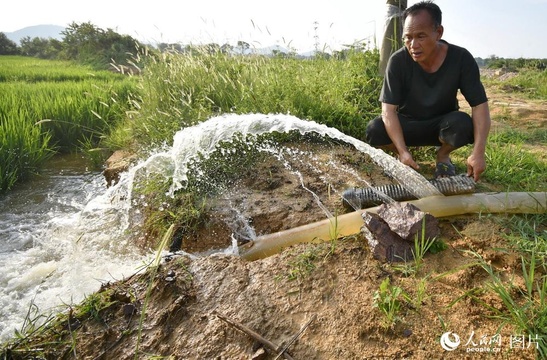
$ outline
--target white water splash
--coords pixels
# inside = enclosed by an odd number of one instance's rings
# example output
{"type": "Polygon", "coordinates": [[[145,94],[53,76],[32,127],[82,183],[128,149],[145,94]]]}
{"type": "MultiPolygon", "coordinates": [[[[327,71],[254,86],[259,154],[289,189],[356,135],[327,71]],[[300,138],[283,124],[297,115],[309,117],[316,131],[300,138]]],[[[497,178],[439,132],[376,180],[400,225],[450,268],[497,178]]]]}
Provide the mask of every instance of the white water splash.
{"type": "Polygon", "coordinates": [[[120,280],[135,273],[145,258],[129,241],[127,235],[118,227],[115,208],[104,196],[104,180],[101,173],[78,176],[49,176],[50,183],[42,184],[46,187],[41,194],[29,184],[30,190],[18,189],[2,198],[2,206],[6,207],[0,214],[1,239],[9,242],[0,244],[0,340],[6,340],[14,335],[14,329],[21,330],[29,309],[33,310],[27,320],[31,321],[34,316],[43,315],[35,325],[39,325],[47,314],[66,310],[68,305],[80,302],[85,296],[98,290],[102,282],[120,280]]]}
{"type": "Polygon", "coordinates": [[[259,135],[276,132],[283,133],[297,131],[302,134],[313,133],[353,145],[357,150],[367,155],[417,198],[432,196],[442,196],[438,189],[417,172],[384,152],[328,126],[311,121],[303,120],[291,115],[275,114],[248,114],[244,115],[232,114],[228,114],[215,117],[191,127],[182,129],[175,134],[172,148],[156,153],[124,174],[117,185],[109,189],[105,197],[112,203],[117,201],[115,220],[123,230],[137,225],[132,217],[135,211],[134,207],[135,203],[132,198],[133,186],[136,178],[149,176],[149,174],[162,175],[167,181],[171,181],[171,185],[168,195],[172,196],[176,191],[183,188],[188,179],[188,165],[200,155],[206,158],[217,149],[218,143],[233,141],[236,134],[240,134],[244,139],[249,135],[259,135]]]}
{"type": "Polygon", "coordinates": [[[260,135],[274,132],[285,133],[298,130],[301,134],[314,133],[350,144],[362,153],[366,154],[398,182],[417,198],[432,196],[442,196],[438,189],[417,172],[384,152],[328,126],[311,121],[303,120],[291,115],[277,114],[228,114],[215,117],[191,127],[182,129],[175,134],[172,147],[167,150],[154,154],[122,176],[120,182],[110,190],[110,198],[124,199],[123,203],[117,208],[121,210],[119,222],[126,227],[132,226],[130,216],[133,206],[132,196],[133,182],[137,176],[147,176],[152,173],[163,175],[166,180],[173,181],[168,195],[173,195],[176,191],[181,189],[187,181],[188,165],[201,154],[205,159],[214,151],[219,143],[233,140],[236,134],[241,134],[244,139],[249,135],[260,135]]]}
{"type": "MultiPolygon", "coordinates": [[[[182,188],[187,180],[188,164],[200,154],[206,157],[214,151],[219,142],[233,140],[235,134],[256,135],[274,132],[286,133],[295,130],[303,134],[312,132],[351,144],[358,150],[369,155],[374,161],[418,198],[440,194],[438,190],[419,174],[383,152],[327,126],[288,115],[249,114],[245,115],[226,115],[213,118],[198,125],[181,130],[175,135],[173,145],[170,149],[154,154],[122,175],[118,184],[106,190],[82,190],[87,193],[72,208],[59,213],[51,212],[48,220],[36,225],[32,235],[19,230],[25,228],[24,217],[15,231],[20,231],[13,240],[9,232],[6,248],[0,250],[0,265],[2,269],[0,276],[0,340],[12,336],[14,328],[20,328],[31,302],[35,303],[41,313],[51,310],[62,304],[74,304],[99,288],[101,282],[115,280],[133,274],[146,257],[138,252],[131,243],[131,232],[139,221],[134,219],[138,212],[132,199],[133,185],[138,177],[159,174],[172,181],[170,194],[182,188]]],[[[52,199],[61,198],[65,190],[62,186],[48,193],[52,199]]],[[[0,229],[0,235],[12,230],[0,229]]],[[[253,230],[246,231],[254,235],[253,230]]],[[[237,245],[234,239],[233,249],[237,245]]],[[[75,202],[71,199],[64,202],[75,202]]]]}
{"type": "Polygon", "coordinates": [[[157,155],[161,160],[150,158],[150,162],[157,163],[161,162],[166,167],[162,167],[162,171],[173,177],[173,191],[179,190],[187,179],[188,164],[190,159],[196,156],[196,152],[200,152],[205,155],[211,153],[220,141],[229,141],[237,133],[248,135],[258,135],[273,132],[285,133],[296,130],[303,134],[312,132],[351,144],[358,150],[368,155],[389,174],[418,198],[442,194],[421,175],[409,167],[404,165],[386,153],[350,136],[344,134],[336,129],[311,121],[302,120],[294,116],[278,114],[251,114],[243,115],[230,114],[216,117],[192,127],[181,130],[175,135],[173,145],[170,151],[157,155]]]}

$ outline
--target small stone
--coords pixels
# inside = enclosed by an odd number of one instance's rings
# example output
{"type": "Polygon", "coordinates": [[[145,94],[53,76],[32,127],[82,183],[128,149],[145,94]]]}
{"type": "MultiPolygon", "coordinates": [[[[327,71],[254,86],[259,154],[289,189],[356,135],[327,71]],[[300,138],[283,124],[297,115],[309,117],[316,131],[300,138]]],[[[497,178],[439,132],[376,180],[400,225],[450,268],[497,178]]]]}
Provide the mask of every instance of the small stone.
{"type": "Polygon", "coordinates": [[[136,307],[134,304],[130,303],[129,304],[125,304],[123,307],[123,312],[125,317],[129,317],[136,313],[136,307]]]}
{"type": "Polygon", "coordinates": [[[379,261],[392,262],[407,261],[413,258],[412,252],[413,246],[408,242],[402,239],[399,235],[392,231],[384,220],[374,213],[364,212],[362,216],[365,224],[361,229],[369,244],[373,257],[379,261]]]}
{"type": "Polygon", "coordinates": [[[403,332],[403,336],[405,337],[409,337],[413,334],[412,330],[408,329],[405,329],[403,332]]]}
{"type": "Polygon", "coordinates": [[[121,173],[127,171],[132,163],[132,162],[136,160],[136,155],[123,150],[116,150],[106,161],[106,168],[103,172],[108,187],[115,185],[119,181],[121,173]]]}
{"type": "Polygon", "coordinates": [[[378,207],[378,214],[389,226],[392,231],[397,234],[403,239],[408,241],[414,243],[416,237],[421,238],[422,234],[422,229],[424,229],[426,239],[431,239],[440,235],[440,230],[437,219],[430,214],[422,211],[414,205],[407,203],[395,203],[391,204],[383,204],[378,207]]]}
{"type": "Polygon", "coordinates": [[[251,357],[252,360],[261,360],[266,359],[267,354],[264,348],[259,348],[251,357]]]}

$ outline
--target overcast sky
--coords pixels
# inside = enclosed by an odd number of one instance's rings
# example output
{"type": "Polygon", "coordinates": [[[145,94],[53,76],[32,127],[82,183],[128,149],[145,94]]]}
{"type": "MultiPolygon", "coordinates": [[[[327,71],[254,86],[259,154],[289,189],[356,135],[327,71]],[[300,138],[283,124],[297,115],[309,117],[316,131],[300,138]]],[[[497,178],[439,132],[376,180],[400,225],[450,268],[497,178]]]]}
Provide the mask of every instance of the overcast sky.
{"type": "MultiPolygon", "coordinates": [[[[290,47],[302,52],[314,49],[316,42],[322,50],[339,50],[344,45],[368,39],[374,47],[375,38],[380,38],[385,20],[386,6],[384,0],[278,0],[274,1],[248,0],[207,0],[177,1],[159,0],[144,2],[116,0],[77,1],[73,0],[8,0],[3,2],[0,14],[0,32],[11,32],[32,25],[49,24],[65,26],[72,22],[89,22],[103,29],[110,28],[120,33],[130,35],[144,42],[163,42],[236,44],[239,40],[247,42],[256,47],[275,45],[290,47]]],[[[492,55],[510,58],[547,58],[547,48],[544,44],[544,38],[547,33],[547,0],[435,0],[443,12],[444,40],[467,48],[476,57],[488,57],[492,55]]],[[[418,1],[408,1],[409,6],[418,1]]]]}

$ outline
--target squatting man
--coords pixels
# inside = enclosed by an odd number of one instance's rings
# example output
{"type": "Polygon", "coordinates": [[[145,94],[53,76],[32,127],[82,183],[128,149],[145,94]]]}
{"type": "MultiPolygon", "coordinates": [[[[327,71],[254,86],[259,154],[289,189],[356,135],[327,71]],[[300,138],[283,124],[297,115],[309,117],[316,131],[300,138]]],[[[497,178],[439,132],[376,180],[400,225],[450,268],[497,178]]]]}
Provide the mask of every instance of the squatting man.
{"type": "Polygon", "coordinates": [[[419,166],[413,158],[408,148],[414,146],[437,146],[435,177],[455,176],[455,168],[450,159],[451,152],[468,144],[473,144],[473,149],[467,160],[467,175],[478,181],[486,168],[485,149],[491,121],[485,89],[481,82],[478,64],[467,49],[449,43],[442,39],[444,29],[442,25],[442,13],[439,7],[431,1],[422,1],[410,7],[403,12],[403,35],[404,47],[393,53],[388,62],[380,97],[382,108],[382,115],[368,123],[366,134],[366,140],[370,145],[394,152],[402,163],[418,170],[419,166]],[[472,109],[471,116],[459,110],[457,95],[459,89],[472,109]]]}

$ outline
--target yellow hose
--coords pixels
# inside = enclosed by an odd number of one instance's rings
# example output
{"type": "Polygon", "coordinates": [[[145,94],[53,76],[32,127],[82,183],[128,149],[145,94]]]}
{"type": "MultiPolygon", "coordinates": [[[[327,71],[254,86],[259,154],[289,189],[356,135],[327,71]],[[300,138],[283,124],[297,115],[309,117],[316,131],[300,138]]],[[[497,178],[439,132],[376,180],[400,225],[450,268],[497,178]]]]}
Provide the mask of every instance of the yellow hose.
{"type": "MultiPolygon", "coordinates": [[[[464,214],[477,213],[547,213],[547,192],[513,192],[511,193],[482,193],[448,196],[431,196],[408,202],[415,205],[421,210],[429,213],[436,217],[445,217],[464,214]]],[[[249,260],[254,260],[267,257],[277,253],[290,246],[305,242],[321,242],[358,233],[363,225],[362,212],[377,212],[377,206],[342,215],[332,218],[271,234],[260,236],[250,243],[240,247],[239,252],[242,258],[249,260]]]]}

